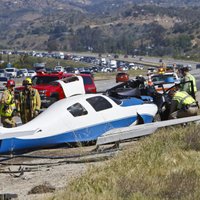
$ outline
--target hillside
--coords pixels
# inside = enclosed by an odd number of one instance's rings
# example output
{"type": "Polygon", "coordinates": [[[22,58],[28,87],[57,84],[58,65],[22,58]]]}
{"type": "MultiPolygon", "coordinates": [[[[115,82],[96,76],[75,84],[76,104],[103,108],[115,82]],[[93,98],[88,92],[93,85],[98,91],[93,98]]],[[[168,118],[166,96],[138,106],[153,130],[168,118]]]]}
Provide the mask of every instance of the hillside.
{"type": "Polygon", "coordinates": [[[200,24],[198,20],[200,13],[198,6],[200,6],[200,2],[193,0],[176,1],[168,0],[155,0],[149,1],[145,0],[141,1],[137,0],[112,0],[108,1],[104,0],[79,0],[75,1],[69,0],[19,0],[15,1],[5,0],[0,1],[0,48],[13,49],[25,49],[46,50],[51,51],[55,50],[74,51],[82,51],[91,50],[95,52],[103,52],[137,54],[143,55],[144,54],[153,55],[188,56],[199,57],[200,33],[200,24]]]}

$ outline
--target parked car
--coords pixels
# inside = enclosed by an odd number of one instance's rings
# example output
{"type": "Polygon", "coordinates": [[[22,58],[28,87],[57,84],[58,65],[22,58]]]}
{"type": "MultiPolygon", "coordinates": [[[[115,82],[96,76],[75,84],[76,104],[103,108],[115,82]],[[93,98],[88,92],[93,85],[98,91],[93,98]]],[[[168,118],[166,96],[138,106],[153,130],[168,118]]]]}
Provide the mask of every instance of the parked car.
{"type": "Polygon", "coordinates": [[[119,72],[121,73],[117,73],[116,78],[116,83],[121,82],[125,82],[129,80],[129,74],[125,72],[119,72]]]}
{"type": "Polygon", "coordinates": [[[157,68],[155,67],[149,67],[148,70],[147,74],[148,72],[148,74],[152,74],[156,72],[157,72],[157,68]]]}
{"type": "Polygon", "coordinates": [[[20,69],[19,70],[20,72],[21,70],[25,77],[29,76],[28,75],[28,69],[24,68],[20,69]]]}
{"type": "Polygon", "coordinates": [[[135,64],[133,63],[129,63],[128,66],[129,69],[137,69],[135,64]]]}
{"type": "Polygon", "coordinates": [[[7,68],[5,69],[8,77],[13,78],[17,77],[17,73],[18,69],[16,68],[7,68]]]}
{"type": "Polygon", "coordinates": [[[28,70],[28,77],[32,77],[38,74],[33,70],[28,70]]]}
{"type": "Polygon", "coordinates": [[[126,66],[119,66],[117,69],[117,71],[128,71],[130,69],[126,66]]]}
{"type": "Polygon", "coordinates": [[[0,69],[0,77],[7,77],[7,74],[5,69],[0,69]]]}
{"type": "Polygon", "coordinates": [[[53,70],[59,72],[64,72],[65,71],[64,67],[60,66],[55,66],[53,70]]]}
{"type": "Polygon", "coordinates": [[[141,70],[145,69],[144,68],[144,66],[142,65],[138,65],[138,69],[141,70]]]}
{"type": "Polygon", "coordinates": [[[75,71],[74,67],[68,67],[64,68],[65,70],[65,72],[70,73],[75,73],[75,71]]]}
{"type": "Polygon", "coordinates": [[[0,77],[0,91],[4,91],[6,88],[6,84],[8,80],[8,78],[6,77],[0,77]]]}
{"type": "Polygon", "coordinates": [[[103,67],[101,70],[101,72],[106,72],[104,73],[111,72],[114,70],[112,68],[108,67],[103,67]]]}
{"type": "Polygon", "coordinates": [[[24,77],[24,75],[23,71],[19,70],[18,72],[17,70],[17,73],[16,77],[19,78],[24,77]]]}

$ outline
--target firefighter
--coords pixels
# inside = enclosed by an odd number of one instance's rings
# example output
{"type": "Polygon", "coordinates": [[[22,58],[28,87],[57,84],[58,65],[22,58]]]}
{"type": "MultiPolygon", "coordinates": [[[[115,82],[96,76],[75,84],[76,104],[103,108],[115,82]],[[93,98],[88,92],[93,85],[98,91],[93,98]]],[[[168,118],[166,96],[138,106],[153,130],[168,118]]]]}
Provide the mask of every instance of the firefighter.
{"type": "Polygon", "coordinates": [[[172,99],[172,101],[170,107],[170,113],[169,118],[172,119],[180,118],[185,117],[193,116],[197,115],[198,109],[198,105],[195,99],[190,95],[186,92],[185,91],[181,91],[177,88],[173,90],[171,90],[169,91],[169,95],[172,99]]]}
{"type": "Polygon", "coordinates": [[[195,93],[197,92],[196,80],[194,76],[189,73],[189,68],[190,67],[186,66],[182,68],[181,71],[183,77],[181,81],[182,85],[181,87],[181,91],[185,91],[189,94],[194,96],[192,97],[195,97],[195,93]],[[188,81],[192,81],[193,83],[193,89],[191,84],[190,82],[186,83],[184,83],[188,81]],[[193,93],[194,91],[194,95],[193,93]]]}
{"type": "Polygon", "coordinates": [[[2,93],[1,104],[0,108],[1,122],[3,125],[3,127],[9,128],[16,127],[16,123],[14,119],[13,120],[14,114],[15,109],[16,111],[16,107],[14,97],[14,93],[15,81],[13,80],[8,80],[6,84],[7,89],[2,93]]]}
{"type": "Polygon", "coordinates": [[[32,82],[31,78],[26,78],[23,82],[24,89],[19,93],[19,95],[17,103],[17,109],[20,114],[21,120],[23,124],[27,123],[38,115],[41,107],[41,101],[40,96],[38,90],[33,88],[32,86],[32,82]]]}

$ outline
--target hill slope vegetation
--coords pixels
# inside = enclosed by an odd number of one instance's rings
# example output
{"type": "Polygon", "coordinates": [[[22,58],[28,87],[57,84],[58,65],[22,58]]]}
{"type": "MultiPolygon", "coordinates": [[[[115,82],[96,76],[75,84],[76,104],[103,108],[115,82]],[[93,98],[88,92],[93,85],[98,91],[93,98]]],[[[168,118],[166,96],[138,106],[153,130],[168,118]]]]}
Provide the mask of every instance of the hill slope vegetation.
{"type": "Polygon", "coordinates": [[[53,51],[57,50],[72,51],[85,51],[89,50],[100,53],[116,53],[148,55],[154,55],[161,56],[165,55],[174,56],[185,56],[195,58],[199,58],[200,34],[200,24],[199,20],[200,12],[199,7],[200,3],[194,0],[188,1],[170,0],[166,1],[158,0],[151,1],[125,0],[113,0],[109,1],[101,0],[81,0],[77,1],[67,0],[20,0],[16,1],[2,0],[0,4],[0,48],[13,49],[28,49],[53,51]]]}

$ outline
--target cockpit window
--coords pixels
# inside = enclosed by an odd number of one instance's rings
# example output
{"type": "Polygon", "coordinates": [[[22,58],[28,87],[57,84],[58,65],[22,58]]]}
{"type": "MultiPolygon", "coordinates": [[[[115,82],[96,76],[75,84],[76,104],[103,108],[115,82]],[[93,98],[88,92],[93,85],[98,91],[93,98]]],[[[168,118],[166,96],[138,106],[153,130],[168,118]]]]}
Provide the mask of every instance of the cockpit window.
{"type": "Polygon", "coordinates": [[[76,103],[66,109],[69,111],[74,117],[76,117],[86,115],[88,114],[87,110],[79,103],[76,103]]]}
{"type": "Polygon", "coordinates": [[[85,100],[96,110],[94,111],[98,111],[96,112],[104,110],[111,108],[112,108],[112,104],[103,97],[101,96],[94,96],[96,97],[92,97],[85,100]]]}

